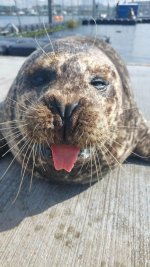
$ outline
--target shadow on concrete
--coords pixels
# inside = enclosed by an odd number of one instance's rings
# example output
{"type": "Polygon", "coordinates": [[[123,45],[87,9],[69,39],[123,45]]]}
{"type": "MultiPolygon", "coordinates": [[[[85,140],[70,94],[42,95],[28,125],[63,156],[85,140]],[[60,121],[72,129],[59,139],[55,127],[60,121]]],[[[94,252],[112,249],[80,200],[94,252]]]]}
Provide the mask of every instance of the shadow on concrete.
{"type": "Polygon", "coordinates": [[[150,157],[145,158],[145,159],[139,156],[131,155],[133,156],[128,157],[125,163],[126,164],[132,164],[145,166],[149,166],[150,168],[150,157]]]}
{"type": "MultiPolygon", "coordinates": [[[[21,177],[20,173],[21,169],[18,163],[14,162],[13,166],[11,168],[7,173],[0,183],[0,232],[5,231],[15,227],[20,224],[20,223],[24,218],[38,214],[44,211],[57,204],[73,197],[78,194],[79,194],[88,188],[88,186],[79,185],[75,185],[53,184],[44,180],[37,179],[33,179],[32,187],[29,193],[30,180],[30,176],[25,176],[21,191],[17,199],[13,205],[12,203],[15,198],[18,191],[19,186],[21,177]]],[[[2,176],[12,159],[11,154],[9,157],[0,160],[0,175],[2,176]]]]}
{"type": "MultiPolygon", "coordinates": [[[[0,232],[9,230],[15,227],[21,223],[21,221],[28,217],[41,213],[49,209],[49,212],[51,212],[50,208],[56,205],[81,193],[89,188],[89,185],[79,185],[57,184],[51,183],[47,181],[40,179],[33,179],[31,191],[29,191],[30,183],[30,176],[26,175],[19,195],[17,199],[14,204],[13,202],[17,194],[21,178],[21,168],[17,162],[14,162],[12,166],[7,173],[0,183],[0,232]]],[[[0,160],[0,176],[2,176],[12,159],[12,155],[0,160]]],[[[149,166],[149,163],[137,158],[129,157],[125,163],[126,164],[135,164],[149,166]]]]}

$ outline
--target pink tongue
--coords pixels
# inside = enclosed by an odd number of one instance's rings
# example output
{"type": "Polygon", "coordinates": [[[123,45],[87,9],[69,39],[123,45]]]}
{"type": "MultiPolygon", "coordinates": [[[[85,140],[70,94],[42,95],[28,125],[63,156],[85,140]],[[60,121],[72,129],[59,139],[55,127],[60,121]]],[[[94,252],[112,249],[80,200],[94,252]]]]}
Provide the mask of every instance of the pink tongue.
{"type": "Polygon", "coordinates": [[[53,144],[52,147],[52,155],[54,163],[54,166],[56,170],[60,170],[64,169],[68,172],[70,172],[74,166],[74,165],[77,160],[78,155],[80,151],[81,150],[77,147],[69,145],[65,145],[63,144],[59,145],[53,144]]]}

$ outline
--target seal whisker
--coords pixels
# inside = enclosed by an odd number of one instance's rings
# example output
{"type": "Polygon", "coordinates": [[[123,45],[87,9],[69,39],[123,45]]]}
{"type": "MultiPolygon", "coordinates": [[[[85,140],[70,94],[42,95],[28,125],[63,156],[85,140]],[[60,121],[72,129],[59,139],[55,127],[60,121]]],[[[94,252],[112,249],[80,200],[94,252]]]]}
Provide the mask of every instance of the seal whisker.
{"type": "MultiPolygon", "coordinates": [[[[131,126],[121,125],[123,126],[119,125],[114,127],[117,128],[121,128],[134,129],[141,129],[143,128],[135,126],[131,126]]],[[[110,127],[111,130],[113,127],[110,127]]]]}
{"type": "Polygon", "coordinates": [[[45,148],[43,143],[42,145],[43,153],[44,158],[46,158],[45,152],[45,148]]]}
{"type": "Polygon", "coordinates": [[[31,156],[32,150],[32,148],[29,155],[29,156],[27,160],[25,168],[22,176],[21,179],[18,190],[16,196],[12,202],[12,206],[14,204],[18,197],[21,189],[25,174],[27,166],[29,162],[31,156]]]}
{"type": "Polygon", "coordinates": [[[27,140],[26,143],[28,146],[24,155],[22,163],[21,176],[22,176],[24,168],[25,162],[26,157],[29,150],[31,143],[32,145],[33,139],[29,140],[27,140]]]}
{"type": "Polygon", "coordinates": [[[101,166],[99,158],[97,151],[97,148],[95,146],[96,159],[97,157],[99,167],[100,175],[100,176],[102,180],[102,175],[101,166]]]}
{"type": "Polygon", "coordinates": [[[26,100],[31,104],[30,107],[31,110],[37,111],[38,109],[36,107],[37,103],[35,99],[32,103],[29,99],[29,98],[26,97],[28,96],[25,96],[26,100]]]}
{"type": "Polygon", "coordinates": [[[34,136],[36,128],[40,125],[39,124],[38,122],[33,131],[33,134],[32,135],[34,136]]]}
{"type": "MultiPolygon", "coordinates": [[[[26,107],[23,105],[19,103],[17,103],[19,102],[12,99],[7,97],[7,98],[15,103],[17,104],[15,105],[19,105],[19,110],[23,111],[21,112],[25,114],[26,114],[27,110],[28,112],[28,107],[26,107]],[[23,107],[24,109],[25,110],[22,109],[23,107]]],[[[33,105],[35,104],[30,102],[32,106],[30,106],[30,109],[37,110],[33,105]]],[[[12,106],[11,104],[8,104],[9,107],[16,109],[16,106],[12,106]]],[[[29,101],[28,98],[27,100],[29,101]]]]}
{"type": "MultiPolygon", "coordinates": [[[[32,110],[38,112],[38,105],[36,108],[37,102],[35,105],[34,103],[31,107],[30,105],[30,110],[32,110]]],[[[30,116],[32,115],[27,115],[30,116]]]]}
{"type": "Polygon", "coordinates": [[[20,106],[27,110],[28,110],[28,108],[21,104],[17,101],[7,96],[6,98],[10,100],[15,103],[16,103],[20,106]]]}
{"type": "MultiPolygon", "coordinates": [[[[83,161],[78,173],[80,173],[78,174],[82,173],[83,166],[85,165],[85,157],[84,157],[83,161]]],[[[87,139],[86,141],[85,150],[87,150],[87,139]]]]}
{"type": "Polygon", "coordinates": [[[42,160],[42,156],[44,160],[45,159],[42,153],[41,144],[40,142],[39,144],[39,150],[40,162],[44,171],[46,171],[46,168],[45,170],[42,160]]]}
{"type": "Polygon", "coordinates": [[[34,116],[26,114],[26,119],[30,118],[31,119],[37,119],[38,118],[38,114],[34,116]]]}
{"type": "Polygon", "coordinates": [[[0,178],[0,181],[3,179],[9,169],[13,163],[14,161],[17,157],[24,149],[26,145],[26,143],[24,143],[22,147],[16,154],[12,160],[3,174],[0,178]]]}
{"type": "MultiPolygon", "coordinates": [[[[19,129],[24,127],[25,126],[29,125],[27,124],[22,124],[24,125],[19,126],[21,125],[17,126],[12,126],[5,128],[0,128],[1,131],[6,130],[14,130],[19,128],[19,129]]],[[[0,139],[1,140],[6,139],[4,138],[2,139],[0,139]]],[[[1,126],[0,125],[0,127],[1,127],[1,126]]],[[[7,137],[6,136],[6,138],[7,138],[7,137]]]]}
{"type": "Polygon", "coordinates": [[[35,98],[33,102],[32,103],[26,95],[25,94],[25,98],[31,105],[31,106],[35,104],[36,103],[35,98]]]}
{"type": "Polygon", "coordinates": [[[51,151],[51,147],[49,143],[47,138],[46,137],[46,142],[48,146],[50,149],[51,151]]]}
{"type": "MultiPolygon", "coordinates": [[[[16,110],[16,106],[14,106],[10,104],[8,104],[8,108],[9,107],[12,109],[16,110]]],[[[23,109],[19,107],[19,110],[23,113],[25,114],[26,112],[26,110],[23,110],[23,109]]]]}
{"type": "MultiPolygon", "coordinates": [[[[4,137],[6,138],[1,138],[0,141],[1,141],[8,138],[9,137],[14,136],[14,134],[17,134],[21,132],[19,131],[15,132],[14,132],[6,136],[4,137]]],[[[15,129],[17,129],[16,127],[15,129]]],[[[9,128],[8,127],[8,129],[9,129],[9,128]]],[[[0,146],[0,148],[1,148],[1,147],[0,146]]]]}
{"type": "Polygon", "coordinates": [[[96,170],[97,178],[98,183],[99,181],[99,175],[98,170],[97,163],[96,159],[97,161],[97,157],[95,155],[96,151],[95,153],[95,149],[93,152],[94,161],[96,170]]]}
{"type": "Polygon", "coordinates": [[[43,21],[43,26],[49,41],[52,48],[54,54],[56,55],[53,44],[52,43],[51,39],[49,35],[45,26],[44,19],[43,21]]]}
{"type": "Polygon", "coordinates": [[[0,125],[11,123],[16,123],[14,124],[19,123],[25,123],[21,120],[18,120],[14,119],[16,120],[7,121],[0,123],[0,125]]]}
{"type": "MultiPolygon", "coordinates": [[[[118,166],[119,165],[121,168],[121,169],[125,170],[124,169],[122,165],[118,160],[111,152],[104,144],[103,145],[108,152],[116,162],[118,166]]],[[[112,149],[114,148],[112,147],[111,145],[112,149]]],[[[106,141],[107,141],[107,140],[106,139],[106,141]]]]}
{"type": "Polygon", "coordinates": [[[48,56],[50,55],[46,53],[46,52],[39,43],[36,37],[36,36],[35,34],[35,38],[34,38],[36,43],[38,47],[43,53],[44,55],[45,53],[46,57],[48,57],[50,59],[52,57],[48,56]]]}
{"type": "Polygon", "coordinates": [[[20,136],[21,136],[21,135],[20,131],[19,134],[18,134],[13,138],[8,141],[7,142],[7,143],[1,146],[0,147],[1,148],[5,147],[7,145],[14,140],[20,136]]]}
{"type": "MultiPolygon", "coordinates": [[[[100,147],[97,143],[97,145],[102,154],[104,158],[105,159],[110,171],[112,171],[112,169],[108,161],[107,157],[105,153],[103,153],[103,151],[101,147],[101,145],[100,147]]],[[[106,151],[105,147],[103,145],[103,149],[106,151]]]]}
{"type": "MultiPolygon", "coordinates": [[[[110,154],[113,159],[114,157],[114,159],[117,164],[117,165],[121,165],[120,164],[117,159],[116,159],[114,155],[112,155],[112,154],[108,148],[104,145],[104,144],[103,142],[102,146],[104,150],[105,150],[107,154],[110,154]]],[[[110,166],[110,163],[108,162],[108,158],[107,161],[108,166],[110,166]]],[[[107,158],[105,153],[105,160],[107,158]]],[[[111,169],[112,169],[112,168],[111,167],[111,169]]]]}
{"type": "Polygon", "coordinates": [[[93,167],[92,156],[91,143],[90,144],[90,159],[91,165],[90,163],[91,172],[90,185],[91,188],[93,176],[93,167]]]}
{"type": "Polygon", "coordinates": [[[107,92],[102,92],[101,94],[103,97],[104,95],[106,99],[110,99],[114,100],[115,99],[115,95],[114,97],[107,96],[106,93],[107,92]]]}
{"type": "Polygon", "coordinates": [[[44,148],[44,144],[41,144],[41,154],[44,160],[45,160],[45,156],[43,152],[44,148]]]}
{"type": "Polygon", "coordinates": [[[35,164],[35,160],[37,151],[38,143],[37,145],[35,141],[32,149],[33,155],[33,161],[31,174],[30,183],[29,191],[31,191],[32,183],[34,172],[35,164]]]}
{"type": "MultiPolygon", "coordinates": [[[[23,141],[27,136],[26,134],[20,141],[19,139],[19,142],[13,146],[8,149],[2,156],[3,157],[7,154],[15,147],[23,141]]],[[[13,140],[19,137],[21,135],[19,135],[14,138],[14,139],[10,140],[10,142],[13,140]]],[[[9,142],[6,143],[6,144],[7,145],[9,142]]]]}
{"type": "Polygon", "coordinates": [[[92,46],[93,47],[94,47],[97,39],[98,31],[98,26],[96,20],[92,17],[93,20],[95,24],[96,29],[94,39],[92,46]]]}
{"type": "Polygon", "coordinates": [[[150,156],[142,156],[137,153],[133,152],[130,153],[142,159],[149,159],[150,157],[150,156]]]}
{"type": "MultiPolygon", "coordinates": [[[[141,158],[146,159],[150,158],[150,156],[147,157],[141,156],[138,154],[132,151],[131,154],[135,155],[136,156],[141,158]]],[[[121,146],[122,146],[124,145],[115,140],[112,141],[121,146]]],[[[130,163],[126,160],[124,162],[130,163]]]]}
{"type": "MultiPolygon", "coordinates": [[[[117,149],[112,146],[112,140],[108,138],[104,139],[108,142],[110,147],[112,147],[112,148],[116,153],[117,151],[117,149]]],[[[113,142],[114,143],[118,144],[114,139],[113,142]]],[[[126,159],[124,162],[128,163],[128,161],[126,159]]],[[[122,165],[121,164],[121,166],[122,166],[122,165]]]]}
{"type": "Polygon", "coordinates": [[[136,107],[129,107],[131,108],[122,107],[122,110],[126,111],[127,110],[139,109],[136,107]]]}
{"type": "MultiPolygon", "coordinates": [[[[82,132],[82,133],[78,139],[78,143],[84,135],[84,132],[82,132]]],[[[76,131],[76,134],[81,130],[79,129],[77,133],[76,131]]]]}

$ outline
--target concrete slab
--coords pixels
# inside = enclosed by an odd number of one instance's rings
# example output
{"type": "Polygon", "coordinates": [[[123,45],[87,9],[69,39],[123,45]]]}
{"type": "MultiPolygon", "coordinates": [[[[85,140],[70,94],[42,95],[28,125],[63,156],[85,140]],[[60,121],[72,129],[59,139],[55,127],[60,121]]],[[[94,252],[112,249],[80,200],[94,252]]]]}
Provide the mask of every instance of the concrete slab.
{"type": "MultiPolygon", "coordinates": [[[[0,183],[0,266],[7,267],[26,267],[30,266],[35,267],[108,267],[150,267],[150,209],[149,201],[150,191],[150,168],[141,164],[126,164],[108,174],[103,180],[91,187],[60,185],[55,185],[40,180],[34,179],[31,192],[29,192],[30,177],[25,177],[21,192],[16,202],[12,206],[12,202],[18,190],[20,179],[20,166],[15,162],[0,183]]],[[[139,105],[148,119],[150,119],[150,86],[150,79],[149,75],[150,67],[140,66],[128,66],[132,79],[135,95],[139,105]]],[[[0,70],[0,99],[4,98],[8,90],[10,84],[18,69],[24,60],[24,58],[6,58],[0,57],[0,64],[2,72],[0,70]]],[[[1,176],[13,158],[10,156],[0,160],[0,172],[1,176]]]]}
{"type": "Polygon", "coordinates": [[[10,57],[0,56],[0,100],[2,101],[6,96],[9,89],[11,85],[13,80],[21,66],[22,65],[26,58],[22,57],[10,57]]]}

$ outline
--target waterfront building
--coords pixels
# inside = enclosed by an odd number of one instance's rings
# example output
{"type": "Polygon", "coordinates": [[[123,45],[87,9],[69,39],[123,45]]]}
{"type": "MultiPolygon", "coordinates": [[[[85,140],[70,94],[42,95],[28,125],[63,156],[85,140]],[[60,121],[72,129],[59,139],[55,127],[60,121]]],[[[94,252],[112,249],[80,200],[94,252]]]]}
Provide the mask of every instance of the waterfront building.
{"type": "Polygon", "coordinates": [[[139,1],[135,2],[137,3],[139,7],[138,10],[138,17],[146,17],[150,18],[150,1],[139,1]]]}

